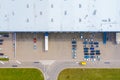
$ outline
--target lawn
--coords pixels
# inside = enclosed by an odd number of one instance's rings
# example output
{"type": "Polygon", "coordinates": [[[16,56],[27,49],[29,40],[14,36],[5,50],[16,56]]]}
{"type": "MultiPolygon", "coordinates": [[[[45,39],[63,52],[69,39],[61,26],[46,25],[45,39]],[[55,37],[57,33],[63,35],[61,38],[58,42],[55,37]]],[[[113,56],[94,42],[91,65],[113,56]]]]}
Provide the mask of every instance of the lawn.
{"type": "Polygon", "coordinates": [[[60,74],[59,73],[58,80],[120,80],[120,69],[67,69],[63,70],[60,74]]]}
{"type": "Polygon", "coordinates": [[[40,70],[32,68],[0,68],[0,80],[44,80],[44,79],[42,72],[40,70]]]}
{"type": "Polygon", "coordinates": [[[0,58],[0,61],[9,61],[9,58],[0,58]]]}

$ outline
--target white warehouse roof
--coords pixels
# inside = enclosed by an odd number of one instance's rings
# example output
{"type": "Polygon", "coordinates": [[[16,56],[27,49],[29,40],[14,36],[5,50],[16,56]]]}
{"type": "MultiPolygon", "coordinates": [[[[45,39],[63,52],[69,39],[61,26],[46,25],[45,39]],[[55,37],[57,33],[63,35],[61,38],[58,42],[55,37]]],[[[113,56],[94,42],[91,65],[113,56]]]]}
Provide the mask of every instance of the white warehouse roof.
{"type": "Polygon", "coordinates": [[[0,31],[62,31],[60,32],[65,31],[120,31],[120,0],[0,0],[0,31]]]}

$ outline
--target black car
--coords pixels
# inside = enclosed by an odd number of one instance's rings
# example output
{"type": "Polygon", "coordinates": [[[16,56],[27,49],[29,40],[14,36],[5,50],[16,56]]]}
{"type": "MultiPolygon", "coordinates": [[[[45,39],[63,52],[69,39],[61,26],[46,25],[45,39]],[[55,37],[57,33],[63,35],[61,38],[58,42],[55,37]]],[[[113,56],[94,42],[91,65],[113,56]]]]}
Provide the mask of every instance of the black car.
{"type": "Polygon", "coordinates": [[[96,51],[94,50],[89,51],[92,53],[93,53],[96,51]]]}
{"type": "Polygon", "coordinates": [[[0,38],[0,42],[3,42],[5,40],[1,39],[0,38]]]}
{"type": "Polygon", "coordinates": [[[12,67],[19,67],[16,65],[12,65],[12,67]]]}
{"type": "Polygon", "coordinates": [[[91,55],[95,55],[92,51],[90,54],[91,55]]]}
{"type": "Polygon", "coordinates": [[[85,52],[84,55],[89,55],[89,53],[87,52],[85,52]]]}
{"type": "Polygon", "coordinates": [[[100,43],[98,42],[94,42],[95,45],[98,45],[100,43]]]}
{"type": "Polygon", "coordinates": [[[100,55],[100,50],[96,50],[96,55],[100,55]]]}
{"type": "Polygon", "coordinates": [[[9,37],[9,34],[4,34],[3,37],[9,37]]]}
{"type": "Polygon", "coordinates": [[[0,56],[3,56],[5,54],[1,53],[0,52],[0,56]]]}

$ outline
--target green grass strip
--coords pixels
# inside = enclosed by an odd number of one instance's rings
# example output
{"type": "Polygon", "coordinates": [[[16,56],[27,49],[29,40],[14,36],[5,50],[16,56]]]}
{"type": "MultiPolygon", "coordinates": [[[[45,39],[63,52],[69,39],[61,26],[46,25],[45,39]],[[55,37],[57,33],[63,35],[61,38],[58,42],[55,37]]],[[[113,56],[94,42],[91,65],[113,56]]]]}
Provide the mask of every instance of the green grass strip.
{"type": "Polygon", "coordinates": [[[66,69],[62,71],[59,75],[58,80],[120,80],[120,69],[66,69]]]}
{"type": "Polygon", "coordinates": [[[9,61],[9,58],[0,58],[0,61],[9,61]]]}
{"type": "Polygon", "coordinates": [[[0,80],[44,80],[44,79],[42,72],[40,70],[32,68],[0,68],[0,80]]]}

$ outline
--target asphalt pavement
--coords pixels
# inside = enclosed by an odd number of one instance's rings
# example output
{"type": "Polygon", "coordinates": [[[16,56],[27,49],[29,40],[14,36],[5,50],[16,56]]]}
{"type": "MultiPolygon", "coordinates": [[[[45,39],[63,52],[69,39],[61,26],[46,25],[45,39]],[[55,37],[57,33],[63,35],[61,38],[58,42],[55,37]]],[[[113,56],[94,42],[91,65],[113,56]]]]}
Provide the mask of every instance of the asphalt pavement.
{"type": "Polygon", "coordinates": [[[59,73],[63,70],[67,68],[119,68],[120,66],[119,61],[120,63],[120,61],[117,60],[113,61],[114,60],[110,61],[98,61],[94,62],[88,61],[86,66],[83,66],[79,64],[79,61],[61,61],[63,60],[59,61],[53,61],[55,62],[49,65],[46,65],[45,63],[45,65],[40,62],[21,62],[14,60],[12,61],[0,63],[0,67],[3,68],[36,68],[41,70],[44,76],[45,80],[57,80],[59,73]]]}

